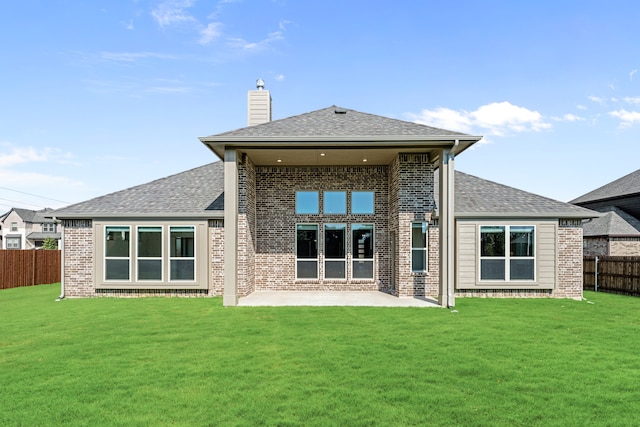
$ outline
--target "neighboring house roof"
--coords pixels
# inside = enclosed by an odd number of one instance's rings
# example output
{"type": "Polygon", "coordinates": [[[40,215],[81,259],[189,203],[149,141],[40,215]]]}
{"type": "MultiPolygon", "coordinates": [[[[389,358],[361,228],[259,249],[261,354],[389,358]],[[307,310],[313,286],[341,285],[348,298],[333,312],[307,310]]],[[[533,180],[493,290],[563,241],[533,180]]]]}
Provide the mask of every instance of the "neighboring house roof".
{"type": "Polygon", "coordinates": [[[222,162],[216,162],[140,185],[56,210],[52,214],[58,218],[134,217],[201,218],[222,218],[224,211],[223,205],[224,171],[222,162]]]}
{"type": "Polygon", "coordinates": [[[47,238],[52,238],[58,240],[62,237],[60,233],[53,233],[37,232],[33,232],[28,235],[27,234],[27,239],[36,241],[37,240],[44,240],[47,238]]]}
{"type": "Polygon", "coordinates": [[[640,169],[598,188],[575,199],[569,202],[575,204],[583,204],[603,200],[629,196],[638,194],[640,196],[640,169]]]}
{"type": "MultiPolygon", "coordinates": [[[[481,178],[458,171],[455,171],[455,195],[454,204],[455,216],[459,218],[468,217],[524,217],[569,218],[591,218],[600,216],[597,212],[567,203],[558,201],[481,178]]],[[[435,171],[435,200],[438,200],[438,171],[435,171]]]]}
{"type": "Polygon", "coordinates": [[[0,221],[4,221],[11,212],[15,212],[25,223],[53,223],[54,221],[47,217],[54,210],[50,208],[46,208],[38,211],[20,208],[12,208],[12,209],[1,217],[0,216],[0,221]]]}
{"type": "Polygon", "coordinates": [[[605,213],[600,217],[587,222],[583,226],[583,233],[584,237],[608,236],[631,236],[640,237],[640,221],[617,207],[611,207],[602,211],[605,213]]]}

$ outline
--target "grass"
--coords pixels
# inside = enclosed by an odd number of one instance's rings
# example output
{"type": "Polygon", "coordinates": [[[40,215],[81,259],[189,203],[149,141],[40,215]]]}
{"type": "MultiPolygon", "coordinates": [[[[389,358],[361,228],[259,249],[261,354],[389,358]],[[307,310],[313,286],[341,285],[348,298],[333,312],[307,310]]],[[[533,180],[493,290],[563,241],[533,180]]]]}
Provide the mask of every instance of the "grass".
{"type": "Polygon", "coordinates": [[[247,425],[364,426],[413,425],[528,426],[637,425],[640,408],[640,298],[586,292],[587,301],[554,300],[458,299],[455,311],[441,309],[341,307],[223,308],[219,299],[173,299],[169,298],[54,300],[60,290],[56,284],[0,291],[0,426],[85,425],[142,426],[247,425]]]}

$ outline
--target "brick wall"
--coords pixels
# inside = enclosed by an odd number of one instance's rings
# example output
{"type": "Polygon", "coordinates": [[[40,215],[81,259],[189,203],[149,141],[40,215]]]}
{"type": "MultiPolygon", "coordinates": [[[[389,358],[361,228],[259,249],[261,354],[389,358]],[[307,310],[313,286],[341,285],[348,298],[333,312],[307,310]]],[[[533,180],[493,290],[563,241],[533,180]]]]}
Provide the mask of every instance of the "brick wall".
{"type": "Polygon", "coordinates": [[[255,265],[255,290],[324,290],[333,291],[376,290],[390,288],[390,270],[388,231],[388,166],[373,166],[369,167],[255,167],[256,198],[255,265]],[[317,215],[295,215],[295,194],[296,190],[314,190],[319,192],[322,207],[322,191],[346,191],[349,207],[352,191],[375,191],[375,215],[327,215],[321,213],[317,215]],[[326,223],[347,223],[347,280],[323,279],[323,255],[322,226],[326,223]],[[320,224],[319,247],[319,280],[295,280],[296,223],[313,223],[320,224]],[[375,270],[374,279],[351,279],[350,253],[351,243],[351,227],[352,223],[374,223],[375,270]]]}
{"type": "Polygon", "coordinates": [[[605,255],[616,256],[640,256],[640,237],[611,237],[609,243],[609,253],[605,255]]]}
{"type": "Polygon", "coordinates": [[[224,288],[224,220],[209,220],[209,236],[210,276],[209,287],[211,296],[222,296],[224,288]]]}
{"type": "Polygon", "coordinates": [[[64,268],[63,277],[66,297],[87,297],[95,295],[95,289],[93,283],[93,272],[94,258],[93,249],[94,243],[93,226],[91,220],[62,220],[62,226],[64,230],[63,235],[63,264],[64,268]]]}
{"type": "Polygon", "coordinates": [[[561,220],[559,221],[558,234],[558,280],[556,288],[552,291],[552,296],[556,297],[565,298],[582,299],[583,279],[583,240],[582,225],[580,220],[561,220]]]}
{"type": "Polygon", "coordinates": [[[238,237],[237,241],[238,247],[238,270],[237,279],[238,295],[245,296],[255,291],[255,241],[256,217],[256,173],[254,164],[247,155],[243,155],[238,165],[238,237]]]}
{"type": "Polygon", "coordinates": [[[607,237],[584,237],[584,256],[604,256],[609,254],[609,245],[607,237]]]}

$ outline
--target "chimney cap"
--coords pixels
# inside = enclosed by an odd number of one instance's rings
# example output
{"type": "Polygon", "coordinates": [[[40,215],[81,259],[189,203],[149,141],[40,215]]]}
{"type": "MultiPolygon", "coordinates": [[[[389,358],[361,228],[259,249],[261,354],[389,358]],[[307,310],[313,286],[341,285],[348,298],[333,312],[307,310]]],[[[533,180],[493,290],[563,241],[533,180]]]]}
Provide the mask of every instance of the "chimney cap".
{"type": "Polygon", "coordinates": [[[260,78],[256,81],[256,86],[258,90],[263,90],[265,85],[264,80],[260,78]]]}

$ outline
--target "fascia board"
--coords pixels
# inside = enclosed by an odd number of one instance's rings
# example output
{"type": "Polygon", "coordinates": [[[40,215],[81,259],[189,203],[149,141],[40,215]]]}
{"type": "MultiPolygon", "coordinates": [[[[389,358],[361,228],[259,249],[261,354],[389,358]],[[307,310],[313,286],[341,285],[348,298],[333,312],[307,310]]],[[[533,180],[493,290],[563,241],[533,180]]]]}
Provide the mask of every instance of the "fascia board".
{"type": "Polygon", "coordinates": [[[147,219],[160,220],[164,219],[171,220],[184,220],[195,219],[199,220],[208,219],[224,219],[224,211],[206,211],[208,212],[196,213],[191,212],[187,213],[174,212],[168,213],[121,213],[107,214],[103,213],[97,214],[95,213],[91,214],[73,213],[69,214],[53,215],[56,220],[71,219],[111,220],[134,219],[147,219]]]}

